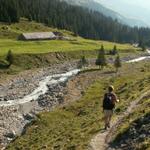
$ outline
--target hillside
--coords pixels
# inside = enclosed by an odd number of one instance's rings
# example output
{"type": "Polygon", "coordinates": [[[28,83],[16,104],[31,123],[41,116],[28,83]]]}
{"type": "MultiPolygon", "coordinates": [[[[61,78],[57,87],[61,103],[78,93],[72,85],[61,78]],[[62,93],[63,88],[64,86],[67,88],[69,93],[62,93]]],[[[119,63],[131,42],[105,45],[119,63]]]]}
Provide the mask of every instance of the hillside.
{"type": "Polygon", "coordinates": [[[81,5],[73,5],[74,1],[70,4],[60,0],[0,0],[0,150],[15,150],[107,150],[121,150],[149,150],[150,146],[149,120],[150,90],[150,50],[146,46],[146,42],[150,40],[150,28],[139,27],[132,27],[125,25],[110,17],[110,15],[116,15],[112,11],[100,6],[95,1],[94,5],[91,0],[77,0],[76,3],[81,2],[81,5]],[[116,108],[110,112],[113,114],[111,124],[104,122],[106,115],[103,101],[106,97],[113,106],[116,101],[116,108]],[[106,16],[97,10],[110,11],[106,16]],[[113,93],[113,87],[109,85],[114,85],[114,91],[117,97],[113,93]],[[104,95],[109,89],[109,93],[104,95]],[[90,7],[95,10],[89,10],[90,7]]]}
{"type": "Polygon", "coordinates": [[[114,20],[117,19],[118,21],[119,22],[123,24],[124,24],[134,27],[134,26],[143,27],[148,27],[148,25],[143,21],[136,19],[129,18],[125,17],[122,15],[106,7],[98,2],[97,2],[94,0],[75,0],[77,1],[71,0],[62,0],[60,1],[65,1],[70,4],[84,7],[89,8],[89,9],[97,11],[108,17],[110,17],[114,19],[114,20]]]}
{"type": "Polygon", "coordinates": [[[97,50],[101,47],[102,43],[107,51],[113,49],[114,45],[116,45],[118,49],[122,53],[126,55],[130,52],[130,55],[135,55],[139,53],[136,49],[129,44],[121,44],[104,41],[98,41],[85,39],[78,36],[77,38],[72,32],[65,30],[59,30],[55,28],[51,28],[44,25],[43,24],[34,22],[34,21],[30,22],[26,19],[21,19],[20,23],[15,23],[10,25],[2,23],[0,23],[0,56],[1,60],[4,60],[8,51],[8,50],[12,50],[14,57],[14,62],[13,66],[9,69],[6,68],[4,64],[6,62],[0,62],[0,68],[1,68],[0,72],[9,73],[7,74],[14,72],[19,72],[28,69],[40,67],[45,66],[47,66],[54,63],[68,60],[73,59],[80,59],[83,54],[83,50],[85,56],[90,58],[94,58],[98,56],[97,55],[96,49],[97,50]],[[48,31],[58,31],[62,33],[66,36],[71,38],[72,40],[60,40],[32,41],[18,41],[17,39],[20,34],[25,32],[37,32],[48,31]],[[61,52],[60,57],[58,57],[56,52],[61,52]]]}
{"type": "Polygon", "coordinates": [[[75,33],[75,35],[79,35],[85,38],[91,39],[111,41],[113,42],[126,43],[136,43],[140,41],[142,38],[142,41],[146,41],[150,39],[150,29],[148,28],[142,28],[134,27],[134,28],[123,24],[118,21],[111,18],[112,17],[107,17],[101,13],[97,11],[92,11],[86,8],[84,8],[80,6],[71,5],[65,2],[64,2],[57,0],[46,0],[48,1],[38,0],[39,1],[32,0],[28,1],[24,0],[20,1],[21,0],[9,0],[7,1],[4,0],[0,1],[0,6],[6,6],[4,7],[0,7],[1,13],[0,17],[0,21],[4,22],[11,23],[19,22],[20,18],[23,17],[27,18],[31,21],[34,20],[34,21],[46,24],[48,26],[60,29],[65,29],[71,31],[75,33]]]}
{"type": "Polygon", "coordinates": [[[146,95],[148,96],[145,96],[130,115],[124,119],[122,123],[119,127],[116,133],[112,133],[115,135],[113,135],[114,139],[111,142],[111,147],[116,149],[116,150],[121,148],[123,150],[129,149],[142,150],[149,150],[150,148],[150,135],[149,130],[150,132],[150,125],[149,127],[150,121],[149,123],[150,117],[150,111],[148,106],[150,105],[150,94],[146,95]]]}
{"type": "Polygon", "coordinates": [[[115,44],[119,50],[137,50],[129,44],[120,44],[111,42],[96,40],[98,41],[83,38],[78,36],[74,36],[74,33],[71,32],[66,30],[62,30],[55,28],[51,28],[43,24],[34,22],[35,21],[30,22],[26,19],[21,19],[20,23],[15,23],[10,25],[2,23],[0,23],[0,46],[2,50],[0,51],[0,55],[1,57],[5,55],[6,55],[7,51],[11,49],[12,50],[14,54],[28,54],[26,53],[35,54],[53,52],[62,52],[73,51],[92,50],[97,50],[100,48],[101,44],[103,44],[106,50],[111,50],[115,44]],[[47,32],[49,31],[56,31],[61,33],[66,36],[71,38],[71,40],[58,40],[31,41],[27,41],[29,42],[17,40],[19,35],[22,33],[39,32],[47,32]]]}
{"type": "Polygon", "coordinates": [[[41,23],[38,23],[34,21],[27,21],[29,20],[25,18],[21,18],[19,22],[20,23],[14,23],[10,24],[2,22],[0,22],[0,39],[13,39],[17,40],[18,37],[21,33],[40,32],[57,31],[62,32],[64,35],[71,36],[73,33],[69,31],[65,30],[61,30],[56,28],[52,28],[45,25],[41,23]]]}
{"type": "Polygon", "coordinates": [[[113,9],[114,10],[115,10],[120,13],[128,17],[135,18],[137,18],[144,21],[147,25],[150,25],[149,23],[150,21],[149,15],[150,13],[149,6],[150,8],[150,3],[146,0],[142,1],[144,0],[138,0],[138,3],[137,1],[123,0],[122,1],[118,0],[114,0],[109,3],[105,0],[96,0],[98,1],[105,6],[113,9]]]}
{"type": "MultiPolygon", "coordinates": [[[[112,68],[108,68],[102,71],[93,70],[82,72],[66,84],[69,95],[72,90],[72,88],[77,89],[80,87],[83,91],[84,95],[75,102],[72,102],[64,106],[59,107],[55,109],[51,112],[44,112],[38,115],[38,117],[21,137],[16,139],[13,143],[8,146],[8,150],[22,149],[23,150],[27,148],[32,149],[47,149],[45,150],[54,149],[61,149],[86,150],[89,148],[89,144],[92,137],[103,129],[103,121],[102,109],[101,105],[102,105],[103,94],[106,90],[108,85],[112,84],[116,87],[116,91],[121,101],[117,107],[114,117],[115,120],[119,115],[124,113],[130,104],[132,102],[140,96],[144,92],[149,89],[149,62],[136,63],[133,68],[133,64],[124,64],[120,71],[119,77],[112,72],[112,68]]],[[[149,112],[148,107],[144,112],[143,109],[149,103],[142,104],[143,102],[141,100],[142,108],[135,110],[139,113],[133,113],[137,118],[142,116],[149,112]]],[[[75,90],[72,94],[78,96],[80,90],[75,90]]],[[[122,130],[118,130],[117,129],[118,133],[122,133],[122,130]]],[[[128,126],[128,121],[124,124],[128,126]]],[[[135,135],[139,136],[138,131],[135,135]]]]}

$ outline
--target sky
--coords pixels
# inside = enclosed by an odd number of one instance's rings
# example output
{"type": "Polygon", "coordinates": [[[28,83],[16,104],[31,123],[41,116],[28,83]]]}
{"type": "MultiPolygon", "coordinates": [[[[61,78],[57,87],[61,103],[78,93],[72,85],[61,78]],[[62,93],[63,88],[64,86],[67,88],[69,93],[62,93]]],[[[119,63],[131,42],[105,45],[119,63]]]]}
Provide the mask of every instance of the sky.
{"type": "Polygon", "coordinates": [[[150,25],[150,0],[94,0],[98,2],[99,2],[105,6],[120,13],[121,14],[127,17],[143,20],[144,21],[150,25]]]}

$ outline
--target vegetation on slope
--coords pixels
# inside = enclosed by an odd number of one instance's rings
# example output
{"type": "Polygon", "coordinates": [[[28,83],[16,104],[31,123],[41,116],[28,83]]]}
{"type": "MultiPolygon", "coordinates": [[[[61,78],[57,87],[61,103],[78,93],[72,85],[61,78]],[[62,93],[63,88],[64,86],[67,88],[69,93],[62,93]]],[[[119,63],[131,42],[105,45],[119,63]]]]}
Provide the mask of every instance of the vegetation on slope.
{"type": "MultiPolygon", "coordinates": [[[[122,113],[128,107],[130,102],[134,100],[143,92],[149,89],[150,73],[149,67],[149,63],[145,64],[146,63],[140,63],[142,64],[137,63],[136,65],[128,64],[124,65],[120,71],[120,75],[115,77],[115,74],[111,74],[109,70],[105,70],[101,72],[101,74],[94,84],[89,87],[85,95],[78,101],[68,105],[61,108],[57,108],[52,112],[46,112],[39,114],[37,120],[28,128],[26,132],[23,136],[16,139],[13,143],[8,146],[7,150],[14,150],[16,149],[21,150],[30,149],[34,150],[41,149],[46,149],[48,150],[53,149],[57,150],[61,149],[76,150],[74,149],[82,150],[87,149],[89,142],[93,135],[100,131],[103,127],[103,122],[102,105],[103,93],[105,92],[108,85],[112,84],[116,87],[116,91],[121,101],[117,107],[115,117],[118,113],[122,113]]],[[[96,74],[98,72],[94,71],[89,73],[88,75],[92,74],[96,74]]]]}
{"type": "Polygon", "coordinates": [[[136,27],[132,28],[128,26],[122,24],[115,20],[114,20],[110,17],[106,17],[102,14],[98,12],[91,11],[87,9],[80,7],[76,6],[72,6],[64,2],[60,2],[59,0],[45,0],[47,1],[39,0],[29,0],[31,1],[23,0],[1,0],[0,3],[0,13],[1,11],[0,17],[0,21],[2,21],[10,23],[15,22],[19,22],[20,17],[26,17],[30,20],[35,20],[35,21],[44,23],[52,27],[56,27],[60,29],[66,29],[70,31],[73,31],[74,33],[86,38],[98,39],[112,41],[125,43],[128,42],[128,43],[139,42],[139,40],[141,40],[145,41],[150,39],[150,29],[148,28],[140,28],[136,27]]]}
{"type": "Polygon", "coordinates": [[[1,48],[0,52],[0,56],[6,54],[9,49],[13,50],[13,53],[17,54],[30,53],[34,53],[32,54],[39,53],[44,53],[60,51],[67,51],[86,50],[98,50],[100,47],[102,43],[107,51],[114,48],[113,47],[115,44],[119,50],[133,50],[134,48],[129,44],[121,44],[103,41],[101,41],[87,40],[80,37],[74,37],[72,33],[68,31],[64,30],[59,30],[54,28],[50,28],[42,24],[41,24],[34,22],[30,22],[25,19],[23,19],[18,23],[17,23],[9,25],[4,24],[0,24],[0,48],[1,48]],[[28,41],[26,42],[22,41],[18,41],[17,39],[20,34],[25,32],[41,32],[44,31],[55,31],[62,32],[65,36],[69,36],[73,39],[72,41],[54,40],[48,41],[50,40],[44,41],[28,41]]]}
{"type": "Polygon", "coordinates": [[[111,143],[111,147],[116,148],[114,149],[119,149],[119,148],[123,150],[127,149],[142,150],[149,150],[150,148],[150,135],[149,130],[150,132],[150,125],[149,127],[150,121],[150,108],[149,110],[150,102],[150,96],[146,97],[138,104],[138,105],[132,114],[131,114],[126,118],[123,121],[119,128],[114,134],[114,138],[112,142],[111,143]]]}
{"type": "Polygon", "coordinates": [[[19,22],[17,23],[12,23],[10,24],[2,22],[0,24],[0,39],[17,39],[18,37],[21,33],[34,32],[42,32],[57,31],[62,32],[64,35],[71,36],[73,33],[69,31],[65,30],[61,30],[56,28],[52,28],[45,25],[41,23],[38,23],[34,21],[27,21],[29,20],[25,18],[21,18],[19,22]]]}
{"type": "Polygon", "coordinates": [[[19,72],[27,69],[31,69],[41,67],[45,67],[50,65],[56,63],[72,59],[79,59],[84,55],[89,58],[96,58],[97,56],[97,51],[101,46],[103,43],[105,50],[112,50],[114,46],[115,45],[116,45],[119,52],[128,55],[128,51],[131,54],[129,55],[138,53],[137,49],[133,47],[129,44],[121,44],[104,41],[97,41],[84,39],[80,37],[74,37],[72,32],[71,32],[64,30],[59,30],[55,28],[50,28],[42,24],[34,22],[35,21],[30,22],[26,19],[22,18],[19,23],[14,23],[10,25],[2,23],[0,25],[0,61],[0,72],[2,73],[6,73],[10,74],[19,72]],[[28,32],[40,32],[43,31],[57,31],[62,33],[66,36],[70,36],[73,40],[69,41],[57,40],[35,41],[18,41],[17,38],[21,33],[28,32]],[[8,64],[4,60],[6,57],[7,53],[10,49],[11,50],[13,54],[14,58],[14,61],[11,67],[8,69],[5,64],[8,64]],[[60,53],[60,57],[58,57],[58,52],[60,53]]]}
{"type": "Polygon", "coordinates": [[[106,50],[111,50],[115,44],[118,46],[118,49],[123,50],[131,50],[131,52],[134,48],[130,45],[126,44],[123,45],[114,43],[103,41],[99,41],[87,40],[80,38],[76,38],[76,40],[72,41],[53,40],[49,41],[32,41],[28,42],[12,40],[6,40],[1,39],[0,42],[1,51],[0,52],[0,56],[2,56],[6,55],[7,51],[10,49],[12,50],[14,54],[24,54],[28,53],[33,54],[45,53],[52,52],[63,52],[72,51],[91,50],[96,50],[100,49],[101,44],[104,44],[106,50]]]}

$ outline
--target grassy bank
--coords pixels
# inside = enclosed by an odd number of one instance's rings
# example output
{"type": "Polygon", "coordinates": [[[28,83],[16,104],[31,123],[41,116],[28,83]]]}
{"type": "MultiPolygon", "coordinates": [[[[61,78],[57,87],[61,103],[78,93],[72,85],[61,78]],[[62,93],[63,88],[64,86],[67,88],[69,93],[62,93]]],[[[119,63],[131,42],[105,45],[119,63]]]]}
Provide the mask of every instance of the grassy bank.
{"type": "MultiPolygon", "coordinates": [[[[116,87],[116,91],[121,101],[117,107],[115,117],[119,113],[123,112],[127,107],[131,101],[135,100],[142,92],[150,88],[149,85],[149,75],[150,77],[149,63],[145,64],[146,63],[138,63],[133,66],[132,64],[128,64],[124,65],[120,71],[120,75],[118,76],[113,75],[106,70],[102,71],[100,78],[97,78],[95,83],[92,84],[87,90],[84,96],[79,100],[62,108],[57,108],[52,112],[45,112],[38,115],[38,119],[29,127],[26,132],[23,136],[16,139],[13,143],[9,145],[8,150],[26,150],[24,149],[39,150],[43,149],[52,150],[61,150],[59,149],[68,150],[86,150],[88,146],[90,139],[98,132],[103,128],[103,123],[102,119],[103,117],[101,105],[102,105],[103,93],[105,92],[108,85],[112,84],[116,87]]],[[[96,74],[96,71],[92,73],[96,74]]]]}
{"type": "Polygon", "coordinates": [[[150,108],[149,110],[150,102],[150,96],[148,97],[143,98],[136,108],[136,110],[135,108],[132,114],[131,114],[123,120],[123,122],[116,131],[113,136],[114,136],[112,142],[110,143],[112,147],[117,148],[119,147],[120,148],[123,150],[125,149],[125,147],[129,149],[140,150],[149,150],[150,148],[150,142],[149,133],[148,133],[150,129],[148,117],[150,116],[150,108]],[[147,135],[147,136],[144,135],[148,134],[147,135]],[[122,146],[123,145],[125,146],[122,146]]]}

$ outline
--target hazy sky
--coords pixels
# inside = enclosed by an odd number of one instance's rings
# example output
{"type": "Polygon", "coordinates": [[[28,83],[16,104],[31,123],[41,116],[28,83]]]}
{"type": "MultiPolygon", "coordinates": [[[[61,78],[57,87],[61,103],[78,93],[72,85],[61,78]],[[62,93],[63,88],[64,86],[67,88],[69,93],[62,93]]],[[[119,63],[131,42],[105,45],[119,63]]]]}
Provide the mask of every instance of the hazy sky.
{"type": "Polygon", "coordinates": [[[134,18],[136,18],[144,21],[150,25],[150,0],[94,0],[98,2],[99,2],[104,5],[113,10],[114,10],[127,17],[134,18]]]}
{"type": "Polygon", "coordinates": [[[116,3],[128,5],[135,7],[134,6],[144,7],[142,8],[150,9],[150,0],[95,0],[101,2],[102,2],[106,4],[107,2],[108,5],[112,5],[113,3],[117,4],[116,3]]]}

